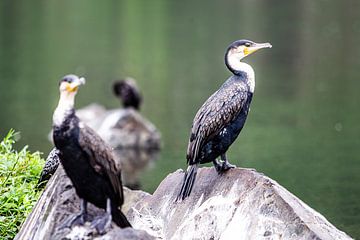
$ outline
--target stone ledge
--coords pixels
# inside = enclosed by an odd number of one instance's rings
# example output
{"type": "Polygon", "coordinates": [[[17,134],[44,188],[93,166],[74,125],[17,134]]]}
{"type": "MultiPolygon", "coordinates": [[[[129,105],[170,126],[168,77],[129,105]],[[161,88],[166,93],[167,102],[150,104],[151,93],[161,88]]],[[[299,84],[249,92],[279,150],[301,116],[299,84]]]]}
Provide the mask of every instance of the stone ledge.
{"type": "MultiPolygon", "coordinates": [[[[161,183],[153,195],[142,191],[124,190],[125,202],[122,209],[135,229],[120,229],[113,224],[108,233],[102,236],[97,236],[87,225],[70,229],[57,230],[57,226],[71,214],[79,211],[80,202],[69,180],[61,167],[50,180],[38,202],[15,239],[119,239],[169,239],[174,240],[183,239],[307,239],[341,240],[351,238],[328,222],[323,216],[314,210],[273,180],[254,170],[235,168],[219,176],[213,168],[199,168],[197,178],[192,193],[188,198],[181,202],[175,202],[178,193],[183,179],[183,171],[179,170],[168,175],[161,183]]],[[[89,214],[93,217],[103,211],[89,204],[89,214]]]]}

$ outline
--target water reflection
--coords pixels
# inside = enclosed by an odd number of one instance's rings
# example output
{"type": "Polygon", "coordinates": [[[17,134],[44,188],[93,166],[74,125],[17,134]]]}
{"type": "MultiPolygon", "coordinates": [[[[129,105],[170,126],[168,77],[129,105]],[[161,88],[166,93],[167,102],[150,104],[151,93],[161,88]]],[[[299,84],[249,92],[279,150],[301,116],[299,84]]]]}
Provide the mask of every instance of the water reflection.
{"type": "Polygon", "coordinates": [[[150,168],[154,167],[155,162],[158,158],[160,150],[158,149],[124,148],[118,148],[113,150],[121,164],[123,184],[128,187],[132,189],[142,189],[141,178],[141,174],[150,168]]]}

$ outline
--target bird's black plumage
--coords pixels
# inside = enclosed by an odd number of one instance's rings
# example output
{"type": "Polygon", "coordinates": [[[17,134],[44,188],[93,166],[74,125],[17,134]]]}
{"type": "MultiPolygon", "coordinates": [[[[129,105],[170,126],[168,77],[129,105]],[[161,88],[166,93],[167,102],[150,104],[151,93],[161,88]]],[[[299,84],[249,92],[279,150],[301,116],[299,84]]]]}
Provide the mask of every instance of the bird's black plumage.
{"type": "Polygon", "coordinates": [[[194,164],[211,162],[217,157],[226,151],[239,134],[245,122],[249,109],[253,94],[249,91],[249,87],[241,76],[234,75],[227,80],[221,87],[221,88],[210,97],[199,110],[194,119],[187,151],[187,160],[190,165],[194,164]]]}
{"type": "Polygon", "coordinates": [[[121,179],[121,171],[119,167],[115,162],[112,150],[93,130],[82,123],[75,114],[75,109],[71,106],[61,112],[60,110],[61,99],[58,108],[54,113],[53,138],[55,146],[60,152],[59,157],[66,173],[72,182],[79,197],[87,202],[91,202],[97,207],[107,209],[107,201],[110,200],[111,212],[112,220],[120,227],[129,227],[131,226],[122,212],[120,208],[124,201],[123,190],[121,179]],[[62,117],[61,121],[57,120],[58,116],[62,117]],[[63,113],[58,114],[56,111],[63,113]]]}
{"type": "Polygon", "coordinates": [[[179,195],[177,199],[184,199],[190,195],[196,178],[197,169],[199,164],[213,162],[217,171],[220,173],[226,171],[234,166],[228,163],[225,155],[228,149],[238,136],[244,125],[248,115],[253,95],[254,81],[253,71],[251,67],[244,63],[240,63],[241,58],[245,57],[247,52],[252,47],[256,47],[256,43],[248,40],[238,40],[230,45],[226,51],[225,58],[225,64],[233,74],[215,93],[208,98],[198,111],[193,121],[187,151],[187,162],[189,166],[185,174],[182,186],[179,195]],[[240,61],[234,64],[234,59],[240,61]],[[221,161],[216,160],[220,155],[221,161]]]}
{"type": "Polygon", "coordinates": [[[124,107],[125,108],[132,107],[135,109],[139,110],[142,102],[142,97],[140,92],[134,80],[129,78],[127,79],[114,82],[113,86],[113,90],[114,94],[120,98],[124,107]]]}

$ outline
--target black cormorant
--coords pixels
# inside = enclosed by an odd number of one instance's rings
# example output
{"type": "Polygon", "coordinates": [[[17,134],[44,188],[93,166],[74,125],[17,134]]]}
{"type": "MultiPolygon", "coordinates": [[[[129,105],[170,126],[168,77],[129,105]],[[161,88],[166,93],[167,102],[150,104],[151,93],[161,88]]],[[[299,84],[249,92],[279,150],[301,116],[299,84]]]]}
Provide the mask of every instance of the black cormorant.
{"type": "Polygon", "coordinates": [[[257,43],[247,40],[239,40],[232,43],[227,49],[225,55],[225,63],[227,67],[233,74],[212,96],[211,95],[198,111],[193,121],[190,137],[187,150],[187,162],[189,166],[186,171],[181,189],[177,199],[184,199],[190,195],[196,176],[198,165],[204,163],[213,162],[218,174],[236,166],[230,164],[226,157],[226,153],[231,144],[233,143],[242,129],[246,120],[253,95],[255,86],[255,79],[254,72],[251,66],[245,63],[241,62],[241,59],[254,52],[262,48],[271,48],[271,44],[267,43],[257,43]],[[216,160],[220,156],[221,161],[216,160]]]}
{"type": "MultiPolygon", "coordinates": [[[[114,95],[120,98],[125,109],[131,107],[139,111],[140,106],[142,102],[142,97],[140,92],[135,82],[132,78],[126,78],[123,80],[116,81],[112,84],[114,95]]],[[[77,110],[77,116],[90,127],[96,130],[99,128],[97,125],[101,125],[102,122],[99,123],[99,121],[103,121],[104,117],[103,115],[106,114],[105,108],[100,105],[96,104],[92,104],[85,108],[77,110]]],[[[44,182],[50,179],[50,178],[55,172],[60,162],[57,149],[53,148],[46,159],[45,164],[40,176],[37,187],[42,187],[46,184],[44,182]]],[[[51,137],[52,139],[52,132],[51,137]]]]}
{"type": "Polygon", "coordinates": [[[38,187],[43,186],[42,182],[49,180],[50,178],[55,172],[58,166],[60,161],[59,158],[59,151],[57,148],[53,148],[48,155],[46,160],[45,163],[44,167],[42,171],[38,182],[38,187]]]}
{"type": "Polygon", "coordinates": [[[74,100],[79,86],[85,83],[85,79],[74,75],[66,75],[60,82],[60,98],[59,103],[53,115],[53,138],[55,146],[60,152],[60,160],[68,177],[72,182],[78,195],[82,200],[81,213],[66,221],[64,226],[69,227],[75,224],[84,224],[87,213],[87,202],[91,202],[96,206],[100,208],[106,209],[105,216],[96,218],[91,225],[96,228],[99,233],[103,233],[112,220],[120,227],[132,227],[120,209],[124,201],[123,190],[121,178],[121,170],[114,160],[112,150],[93,130],[82,123],[75,114],[74,105],[74,100]]]}
{"type": "Polygon", "coordinates": [[[132,107],[136,109],[138,111],[142,102],[142,97],[140,92],[134,80],[130,78],[126,78],[126,79],[114,82],[113,86],[113,90],[114,94],[120,98],[121,98],[124,108],[132,107]]]}

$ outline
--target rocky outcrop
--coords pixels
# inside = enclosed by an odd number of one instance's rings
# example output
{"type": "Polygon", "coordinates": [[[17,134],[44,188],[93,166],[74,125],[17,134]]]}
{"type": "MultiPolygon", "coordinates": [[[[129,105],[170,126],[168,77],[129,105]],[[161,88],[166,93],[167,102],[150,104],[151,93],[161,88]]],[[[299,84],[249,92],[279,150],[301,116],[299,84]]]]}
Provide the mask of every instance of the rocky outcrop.
{"type": "Polygon", "coordinates": [[[346,234],[337,229],[322,216],[273,180],[255,171],[247,169],[232,169],[222,175],[218,175],[213,168],[201,168],[198,173],[194,188],[190,197],[181,202],[175,202],[183,176],[182,170],[169,175],[160,185],[153,195],[146,196],[133,207],[128,214],[130,221],[136,226],[161,239],[275,239],[351,239],[346,234]]]}
{"type": "MultiPolygon", "coordinates": [[[[143,230],[133,229],[121,229],[113,223],[107,233],[102,236],[98,235],[96,231],[90,227],[90,222],[98,215],[103,214],[103,210],[96,207],[90,203],[88,205],[88,211],[89,215],[88,222],[83,226],[76,226],[71,229],[67,228],[61,229],[60,226],[68,217],[80,211],[80,200],[76,194],[71,182],[60,165],[56,172],[51,178],[37,203],[23,225],[21,229],[15,238],[16,240],[61,239],[122,239],[130,240],[135,239],[153,239],[155,238],[143,230]]],[[[122,210],[126,214],[133,204],[149,194],[142,191],[136,191],[125,188],[126,198],[122,210]]]]}
{"type": "Polygon", "coordinates": [[[143,117],[135,110],[131,108],[115,110],[108,111],[107,115],[97,131],[102,138],[112,146],[115,148],[128,148],[130,147],[148,149],[159,149],[161,144],[160,139],[160,135],[155,126],[143,117]]]}
{"type": "MultiPolygon", "coordinates": [[[[79,200],[61,167],[48,184],[42,196],[15,239],[173,239],[314,239],[352,239],[343,232],[337,229],[320,214],[312,209],[273,180],[254,170],[235,168],[219,176],[213,168],[203,168],[199,169],[194,188],[190,197],[180,202],[175,201],[180,188],[183,177],[183,172],[179,170],[167,176],[152,195],[144,192],[125,189],[125,203],[122,209],[135,229],[121,229],[113,225],[107,234],[99,236],[88,226],[59,230],[58,226],[69,215],[79,211],[79,200]]],[[[89,211],[92,218],[103,211],[91,205],[89,211]]]]}

